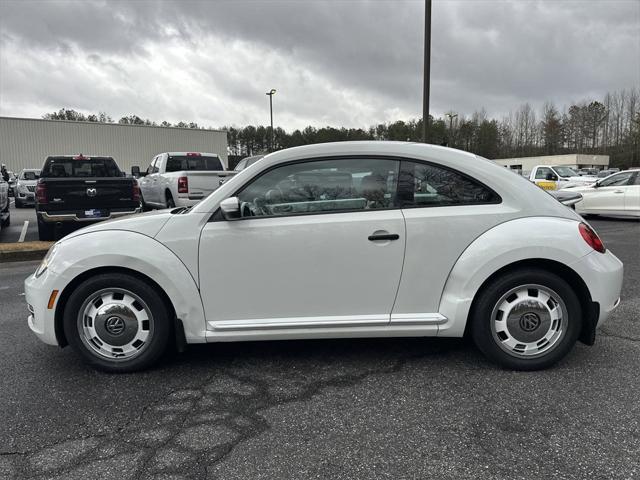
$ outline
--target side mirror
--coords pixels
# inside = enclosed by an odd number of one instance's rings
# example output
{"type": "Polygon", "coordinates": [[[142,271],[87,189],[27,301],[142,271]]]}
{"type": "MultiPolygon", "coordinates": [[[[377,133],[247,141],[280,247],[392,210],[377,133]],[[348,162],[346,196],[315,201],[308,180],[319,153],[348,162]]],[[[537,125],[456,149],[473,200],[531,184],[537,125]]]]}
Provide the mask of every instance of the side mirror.
{"type": "Polygon", "coordinates": [[[223,217],[227,220],[234,220],[240,218],[241,214],[240,207],[240,203],[238,197],[231,197],[224,200],[220,203],[220,207],[223,217]]]}
{"type": "Polygon", "coordinates": [[[131,169],[131,173],[134,178],[139,178],[141,175],[140,167],[138,166],[132,166],[131,169]]]}

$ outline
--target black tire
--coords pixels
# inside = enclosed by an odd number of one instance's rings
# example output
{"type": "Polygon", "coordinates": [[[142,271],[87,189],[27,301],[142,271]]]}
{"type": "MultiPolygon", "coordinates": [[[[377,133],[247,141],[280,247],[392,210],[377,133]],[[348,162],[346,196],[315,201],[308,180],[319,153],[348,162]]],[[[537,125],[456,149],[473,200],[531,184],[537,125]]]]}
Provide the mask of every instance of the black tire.
{"type": "MultiPolygon", "coordinates": [[[[484,286],[477,295],[470,318],[470,332],[476,346],[492,361],[506,368],[527,371],[545,369],[555,364],[568,354],[576,342],[581,330],[582,322],[582,309],[577,294],[564,279],[546,270],[534,268],[525,268],[509,272],[484,286]],[[493,318],[492,314],[507,293],[521,286],[538,285],[554,292],[564,305],[566,311],[561,322],[563,332],[549,350],[528,358],[514,352],[508,353],[500,344],[499,334],[492,331],[493,318]]],[[[538,317],[538,323],[541,328],[540,333],[545,328],[538,317]]],[[[522,319],[530,312],[526,312],[520,319],[519,325],[522,325],[522,319]]],[[[535,288],[527,291],[537,294],[535,288]]],[[[509,316],[509,321],[518,321],[509,316]]]]}
{"type": "Polygon", "coordinates": [[[9,227],[10,225],[10,214],[8,208],[7,209],[7,215],[5,219],[3,220],[2,220],[1,224],[3,228],[5,227],[9,227]]]}
{"type": "Polygon", "coordinates": [[[18,208],[22,208],[23,205],[22,202],[18,199],[16,197],[15,202],[15,207],[18,208]]]}
{"type": "Polygon", "coordinates": [[[55,234],[54,228],[55,228],[53,224],[48,224],[38,219],[38,237],[40,241],[53,241],[55,234]]]}
{"type": "MultiPolygon", "coordinates": [[[[136,277],[130,275],[118,273],[106,273],[89,278],[76,287],[65,306],[63,321],[65,334],[69,343],[82,357],[85,362],[98,370],[115,373],[122,373],[142,370],[150,367],[158,361],[167,349],[172,332],[170,310],[160,294],[152,286],[136,277]],[[137,295],[149,309],[151,324],[149,337],[144,346],[134,357],[125,359],[108,358],[93,350],[81,338],[82,321],[81,314],[86,301],[98,292],[113,288],[125,290],[137,295]]],[[[97,328],[98,318],[97,314],[95,318],[97,328]]],[[[107,320],[104,319],[105,329],[107,320]]]]}
{"type": "Polygon", "coordinates": [[[175,202],[170,192],[166,192],[166,208],[175,208],[175,202]]]}

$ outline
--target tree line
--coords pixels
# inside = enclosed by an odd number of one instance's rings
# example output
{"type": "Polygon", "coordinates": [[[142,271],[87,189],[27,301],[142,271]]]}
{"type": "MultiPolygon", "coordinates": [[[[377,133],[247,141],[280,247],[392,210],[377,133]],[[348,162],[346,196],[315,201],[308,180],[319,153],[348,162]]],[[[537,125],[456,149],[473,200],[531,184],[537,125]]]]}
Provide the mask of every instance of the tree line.
{"type": "MultiPolygon", "coordinates": [[[[640,165],[640,88],[608,92],[601,100],[588,99],[560,108],[548,101],[539,112],[526,103],[502,118],[489,118],[483,109],[468,115],[452,112],[436,118],[430,116],[427,132],[427,142],[466,150],[491,159],[574,153],[610,155],[610,165],[625,168],[640,165]]],[[[421,141],[422,119],[376,124],[365,128],[308,127],[288,132],[279,127],[274,128],[272,146],[270,126],[225,126],[221,129],[227,132],[230,157],[238,158],[306,144],[356,140],[382,140],[421,141]]],[[[86,115],[71,109],[64,108],[56,112],[45,114],[43,118],[57,120],[69,120],[114,123],[113,119],[105,113],[86,115]]],[[[182,121],[174,124],[164,121],[159,123],[133,115],[120,117],[117,123],[186,128],[204,128],[196,123],[182,121]]]]}

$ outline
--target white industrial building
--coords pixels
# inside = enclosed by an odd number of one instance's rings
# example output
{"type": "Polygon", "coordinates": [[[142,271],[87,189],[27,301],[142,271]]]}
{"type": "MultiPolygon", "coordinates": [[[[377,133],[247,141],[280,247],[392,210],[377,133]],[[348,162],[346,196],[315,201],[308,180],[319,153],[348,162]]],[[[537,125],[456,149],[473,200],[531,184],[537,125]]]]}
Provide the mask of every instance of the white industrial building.
{"type": "Polygon", "coordinates": [[[24,168],[40,168],[48,155],[70,155],[75,154],[112,156],[124,172],[130,172],[132,165],[138,165],[144,170],[156,154],[171,151],[188,151],[217,153],[227,166],[227,136],[225,131],[166,127],[159,127],[110,123],[84,122],[0,117],[0,162],[7,165],[8,170],[18,172],[24,168]]]}
{"type": "Polygon", "coordinates": [[[515,158],[499,159],[493,160],[498,164],[515,170],[528,172],[538,165],[564,165],[576,168],[589,168],[594,167],[600,169],[606,169],[609,165],[609,155],[570,154],[564,155],[555,155],[515,158]]]}

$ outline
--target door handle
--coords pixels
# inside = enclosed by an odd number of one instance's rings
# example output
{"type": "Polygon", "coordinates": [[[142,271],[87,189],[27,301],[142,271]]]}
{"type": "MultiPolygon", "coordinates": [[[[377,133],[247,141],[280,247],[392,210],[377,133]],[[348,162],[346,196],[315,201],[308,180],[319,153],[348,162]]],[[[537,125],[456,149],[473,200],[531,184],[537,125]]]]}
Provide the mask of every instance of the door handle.
{"type": "Polygon", "coordinates": [[[621,193],[623,193],[625,192],[621,190],[617,190],[613,192],[617,194],[621,193]]]}
{"type": "Polygon", "coordinates": [[[370,241],[393,240],[398,240],[400,235],[396,234],[373,234],[368,237],[369,242],[370,241]]]}

